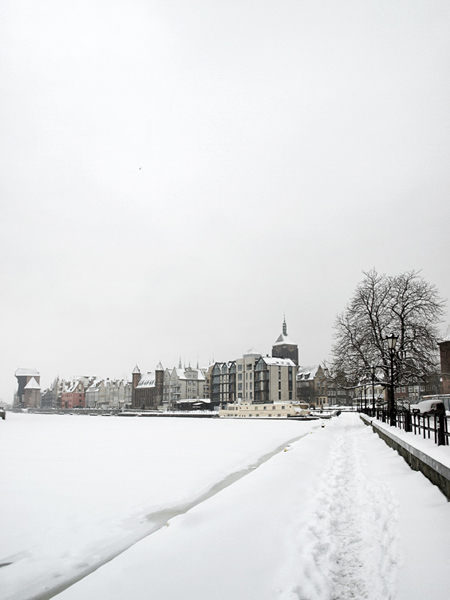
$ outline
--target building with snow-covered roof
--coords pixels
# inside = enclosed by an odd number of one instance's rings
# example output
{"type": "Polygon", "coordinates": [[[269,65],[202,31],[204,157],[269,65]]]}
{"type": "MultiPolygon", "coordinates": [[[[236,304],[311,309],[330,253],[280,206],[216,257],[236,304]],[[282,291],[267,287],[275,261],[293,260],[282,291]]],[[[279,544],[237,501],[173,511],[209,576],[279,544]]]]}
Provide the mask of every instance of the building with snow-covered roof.
{"type": "Polygon", "coordinates": [[[40,408],[41,398],[41,389],[39,384],[33,376],[30,380],[26,385],[24,389],[24,408],[40,408]]]}
{"type": "Polygon", "coordinates": [[[166,369],[164,376],[164,397],[163,402],[169,409],[173,409],[179,400],[189,400],[196,399],[198,400],[209,399],[209,387],[207,379],[207,369],[196,367],[181,367],[181,361],[178,368],[166,369]]]}
{"type": "Polygon", "coordinates": [[[293,401],[296,397],[295,382],[297,367],[295,363],[291,358],[267,357],[260,357],[255,364],[254,371],[254,403],[283,402],[293,401]]]}
{"type": "Polygon", "coordinates": [[[298,345],[288,336],[287,329],[286,319],[284,318],[282,329],[282,332],[279,336],[275,342],[272,347],[272,357],[291,359],[297,366],[299,364],[299,360],[298,345]]]}
{"type": "Polygon", "coordinates": [[[64,382],[65,388],[61,395],[61,409],[66,409],[70,410],[76,408],[85,408],[85,385],[84,381],[80,378],[64,382]]]}
{"type": "Polygon", "coordinates": [[[315,407],[320,408],[332,405],[353,405],[354,390],[341,388],[334,381],[328,380],[325,372],[321,365],[305,366],[299,367],[297,374],[297,400],[306,402],[315,407]]]}
{"type": "Polygon", "coordinates": [[[299,367],[296,378],[297,386],[297,398],[313,406],[317,406],[321,407],[328,404],[327,393],[327,380],[325,374],[321,365],[315,365],[311,366],[307,366],[299,367]]]}
{"type": "Polygon", "coordinates": [[[132,383],[124,379],[108,379],[97,379],[93,380],[85,392],[86,402],[86,407],[90,408],[108,410],[114,410],[127,408],[131,408],[131,393],[132,383]]]}
{"type": "Polygon", "coordinates": [[[154,410],[162,407],[163,398],[164,376],[164,370],[160,362],[154,372],[148,372],[143,376],[137,366],[132,373],[132,409],[145,410],[149,409],[154,410]]]}
{"type": "Polygon", "coordinates": [[[15,373],[18,383],[18,389],[15,395],[14,406],[18,408],[25,408],[32,407],[28,404],[32,402],[34,408],[40,407],[40,374],[35,368],[18,368],[15,373]],[[25,393],[26,387],[28,390],[27,394],[25,393]]]}

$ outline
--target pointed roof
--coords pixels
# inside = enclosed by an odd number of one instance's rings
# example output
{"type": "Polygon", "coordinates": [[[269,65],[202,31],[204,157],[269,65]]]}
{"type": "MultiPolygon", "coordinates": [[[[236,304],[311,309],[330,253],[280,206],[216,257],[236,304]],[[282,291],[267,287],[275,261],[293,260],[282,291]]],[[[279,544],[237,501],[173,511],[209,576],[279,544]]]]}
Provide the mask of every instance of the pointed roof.
{"type": "Polygon", "coordinates": [[[132,372],[132,374],[136,374],[139,373],[140,375],[140,370],[138,366],[136,365],[132,372]]]}
{"type": "Polygon", "coordinates": [[[164,369],[162,365],[161,361],[160,361],[157,366],[156,369],[158,371],[164,371],[164,369]]]}
{"type": "Polygon", "coordinates": [[[282,328],[282,332],[278,338],[277,339],[273,346],[284,345],[290,345],[297,346],[297,345],[288,335],[287,330],[287,326],[285,316],[284,319],[282,328]]]}
{"type": "Polygon", "coordinates": [[[41,389],[39,385],[34,377],[32,377],[25,387],[24,389],[41,389]]]}

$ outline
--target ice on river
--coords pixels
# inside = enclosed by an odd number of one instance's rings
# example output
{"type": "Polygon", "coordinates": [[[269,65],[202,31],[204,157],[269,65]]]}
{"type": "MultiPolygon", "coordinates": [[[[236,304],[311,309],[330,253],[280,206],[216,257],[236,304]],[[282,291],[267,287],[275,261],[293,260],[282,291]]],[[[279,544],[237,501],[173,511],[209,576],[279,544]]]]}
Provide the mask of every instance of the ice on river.
{"type": "Polygon", "coordinates": [[[0,430],[1,477],[0,512],[2,519],[0,546],[0,586],[2,598],[21,600],[58,587],[88,572],[156,529],[172,515],[187,509],[230,475],[256,464],[265,456],[292,440],[318,427],[317,423],[281,422],[241,423],[215,419],[133,418],[19,414],[9,413],[0,430]]]}

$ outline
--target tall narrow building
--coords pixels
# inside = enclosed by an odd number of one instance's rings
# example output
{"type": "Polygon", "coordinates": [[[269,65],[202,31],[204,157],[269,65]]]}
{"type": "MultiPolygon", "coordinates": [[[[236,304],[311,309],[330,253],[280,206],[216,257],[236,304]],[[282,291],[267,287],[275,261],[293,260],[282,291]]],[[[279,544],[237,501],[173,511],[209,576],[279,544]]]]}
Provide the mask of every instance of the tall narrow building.
{"type": "Polygon", "coordinates": [[[282,329],[282,333],[280,335],[277,339],[272,348],[272,357],[276,358],[291,359],[298,367],[299,361],[298,345],[294,341],[290,339],[287,332],[287,328],[286,319],[284,318],[282,329]]]}

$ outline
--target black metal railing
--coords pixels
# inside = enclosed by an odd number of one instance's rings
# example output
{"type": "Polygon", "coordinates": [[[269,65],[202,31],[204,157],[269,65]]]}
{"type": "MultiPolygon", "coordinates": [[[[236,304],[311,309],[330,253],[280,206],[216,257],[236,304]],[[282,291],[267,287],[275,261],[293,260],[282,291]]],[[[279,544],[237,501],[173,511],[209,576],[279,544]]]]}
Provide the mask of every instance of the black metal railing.
{"type": "MultiPolygon", "coordinates": [[[[425,439],[432,439],[438,445],[449,445],[449,439],[450,437],[448,423],[448,417],[444,414],[423,414],[409,410],[403,407],[396,411],[396,427],[403,429],[407,432],[411,432],[416,435],[420,435],[425,439]]],[[[363,408],[360,412],[386,423],[390,423],[390,416],[386,407],[377,407],[374,412],[372,408],[363,408]]]]}

